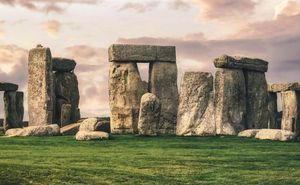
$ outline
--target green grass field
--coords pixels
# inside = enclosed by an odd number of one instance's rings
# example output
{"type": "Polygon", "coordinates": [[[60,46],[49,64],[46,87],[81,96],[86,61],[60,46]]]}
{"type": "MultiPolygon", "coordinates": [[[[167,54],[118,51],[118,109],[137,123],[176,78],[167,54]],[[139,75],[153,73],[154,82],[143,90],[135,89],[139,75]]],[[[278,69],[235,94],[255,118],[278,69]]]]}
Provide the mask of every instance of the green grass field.
{"type": "Polygon", "coordinates": [[[233,137],[178,137],[172,136],[150,137],[142,137],[127,135],[114,135],[111,140],[99,141],[87,141],[83,142],[75,141],[72,136],[50,137],[0,138],[0,184],[6,185],[15,184],[53,184],[57,185],[66,184],[158,184],[268,184],[300,184],[300,142],[285,143],[233,137]]]}

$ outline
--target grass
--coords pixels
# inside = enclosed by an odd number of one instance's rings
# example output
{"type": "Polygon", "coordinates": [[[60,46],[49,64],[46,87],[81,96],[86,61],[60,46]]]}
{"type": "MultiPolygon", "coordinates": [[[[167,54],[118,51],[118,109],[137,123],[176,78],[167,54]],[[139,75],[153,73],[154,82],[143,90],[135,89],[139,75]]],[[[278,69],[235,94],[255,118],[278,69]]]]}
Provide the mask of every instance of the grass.
{"type": "Polygon", "coordinates": [[[231,137],[179,137],[171,136],[149,137],[141,137],[129,135],[114,135],[111,140],[78,142],[74,140],[72,136],[48,137],[0,138],[0,184],[6,185],[17,184],[53,184],[57,185],[70,184],[152,184],[226,184],[300,184],[300,142],[292,142],[288,143],[231,137]]]}

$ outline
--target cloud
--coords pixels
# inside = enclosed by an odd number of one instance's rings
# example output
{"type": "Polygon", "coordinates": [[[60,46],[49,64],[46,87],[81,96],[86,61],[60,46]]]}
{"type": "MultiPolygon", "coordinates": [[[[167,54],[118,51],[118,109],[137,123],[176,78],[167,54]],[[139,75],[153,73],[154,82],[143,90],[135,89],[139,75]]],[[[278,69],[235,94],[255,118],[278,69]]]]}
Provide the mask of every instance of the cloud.
{"type": "Polygon", "coordinates": [[[274,19],[277,19],[281,17],[282,16],[290,16],[299,15],[300,13],[300,3],[298,1],[294,0],[284,0],[275,7],[275,12],[274,19]]]}
{"type": "Polygon", "coordinates": [[[169,4],[169,5],[172,9],[179,10],[186,10],[190,8],[190,5],[187,1],[183,0],[172,0],[169,4]]]}
{"type": "Polygon", "coordinates": [[[256,4],[253,0],[208,0],[194,0],[193,2],[200,7],[200,17],[205,19],[212,20],[224,20],[232,18],[237,19],[241,19],[247,15],[252,14],[256,4]]]}
{"type": "Polygon", "coordinates": [[[151,10],[159,5],[159,2],[157,1],[152,1],[150,2],[145,3],[135,2],[128,2],[122,5],[119,9],[119,11],[131,10],[135,11],[139,13],[143,13],[151,10]]]}
{"type": "Polygon", "coordinates": [[[42,26],[43,24],[43,28],[48,34],[48,35],[54,38],[56,38],[58,35],[60,31],[62,24],[58,21],[54,20],[50,20],[48,21],[43,23],[42,26]]]}
{"type": "Polygon", "coordinates": [[[65,5],[74,4],[95,4],[103,1],[101,0],[1,0],[0,3],[1,4],[12,6],[20,6],[25,8],[29,10],[41,12],[46,13],[54,12],[55,13],[63,13],[65,9],[64,7],[65,5]]]}
{"type": "Polygon", "coordinates": [[[0,19],[0,40],[3,36],[4,38],[4,25],[5,21],[1,21],[0,19]]]}

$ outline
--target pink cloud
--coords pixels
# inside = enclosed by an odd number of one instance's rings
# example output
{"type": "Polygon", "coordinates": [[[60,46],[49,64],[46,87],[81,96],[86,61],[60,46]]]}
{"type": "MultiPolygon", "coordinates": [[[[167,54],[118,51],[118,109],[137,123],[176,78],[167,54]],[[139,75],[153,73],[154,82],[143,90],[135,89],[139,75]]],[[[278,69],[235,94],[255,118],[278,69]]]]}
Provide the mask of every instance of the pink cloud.
{"type": "Polygon", "coordinates": [[[298,1],[294,0],[285,0],[280,3],[280,4],[275,7],[275,19],[280,18],[282,16],[288,16],[299,15],[300,13],[300,3],[298,1]]]}
{"type": "Polygon", "coordinates": [[[62,24],[58,21],[54,20],[50,20],[48,21],[43,23],[42,26],[43,24],[43,28],[49,35],[49,36],[53,37],[57,37],[60,31],[62,24]]]}
{"type": "Polygon", "coordinates": [[[129,10],[133,10],[139,13],[143,13],[147,11],[151,10],[156,7],[158,6],[159,2],[157,1],[152,1],[150,2],[145,3],[135,2],[128,2],[122,5],[119,9],[121,11],[129,10]]]}

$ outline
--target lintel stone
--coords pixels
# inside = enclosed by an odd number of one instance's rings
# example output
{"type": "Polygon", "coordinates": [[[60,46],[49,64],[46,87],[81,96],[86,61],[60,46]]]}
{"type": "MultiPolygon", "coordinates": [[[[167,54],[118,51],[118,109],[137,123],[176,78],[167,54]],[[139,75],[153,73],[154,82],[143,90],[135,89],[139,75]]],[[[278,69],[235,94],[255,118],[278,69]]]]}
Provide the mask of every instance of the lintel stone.
{"type": "Polygon", "coordinates": [[[263,72],[267,72],[268,68],[268,62],[265,61],[260,59],[253,58],[240,57],[234,56],[222,55],[222,56],[215,59],[214,58],[214,63],[215,67],[220,68],[239,69],[256,71],[263,72]]]}
{"type": "Polygon", "coordinates": [[[4,82],[0,82],[0,91],[17,91],[18,87],[18,85],[11,83],[4,82]]]}
{"type": "Polygon", "coordinates": [[[65,58],[54,57],[53,59],[52,57],[52,69],[53,71],[64,72],[69,72],[74,70],[76,65],[76,63],[73,59],[69,59],[65,58]]]}
{"type": "Polygon", "coordinates": [[[176,55],[175,46],[165,46],[143,45],[138,45],[118,44],[114,44],[109,47],[108,51],[109,57],[109,62],[132,62],[147,63],[156,61],[171,62],[176,62],[176,55]]]}
{"type": "Polygon", "coordinates": [[[295,82],[295,83],[277,84],[268,84],[268,91],[271,92],[277,92],[292,91],[300,91],[300,84],[299,82],[295,82]]]}

